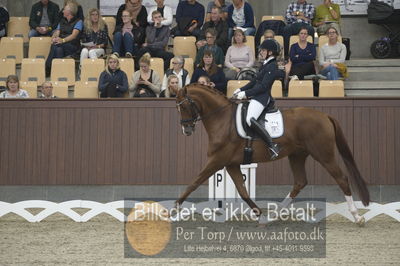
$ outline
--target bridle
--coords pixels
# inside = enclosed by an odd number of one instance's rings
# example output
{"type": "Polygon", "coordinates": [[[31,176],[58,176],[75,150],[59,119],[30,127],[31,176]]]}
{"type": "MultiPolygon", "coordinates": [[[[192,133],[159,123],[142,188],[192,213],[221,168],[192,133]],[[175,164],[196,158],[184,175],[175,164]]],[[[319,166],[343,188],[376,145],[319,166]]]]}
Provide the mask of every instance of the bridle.
{"type": "Polygon", "coordinates": [[[206,119],[212,115],[220,111],[233,103],[230,100],[229,104],[219,107],[207,114],[202,117],[201,117],[199,109],[196,104],[191,97],[187,95],[186,91],[185,89],[184,98],[184,99],[176,104],[176,106],[179,111],[180,106],[186,102],[188,102],[190,107],[191,118],[187,119],[181,119],[180,122],[181,125],[191,123],[191,125],[190,126],[194,128],[197,122],[206,119]]]}

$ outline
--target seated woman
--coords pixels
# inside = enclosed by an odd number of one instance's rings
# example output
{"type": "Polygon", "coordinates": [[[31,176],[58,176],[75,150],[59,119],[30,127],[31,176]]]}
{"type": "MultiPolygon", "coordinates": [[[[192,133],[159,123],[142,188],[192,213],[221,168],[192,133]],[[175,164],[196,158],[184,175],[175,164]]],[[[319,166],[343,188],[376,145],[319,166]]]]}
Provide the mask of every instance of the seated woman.
{"type": "Polygon", "coordinates": [[[173,74],[172,74],[168,76],[167,81],[167,85],[168,83],[167,89],[163,90],[160,94],[160,97],[170,98],[175,97],[178,90],[180,89],[179,84],[179,80],[177,76],[173,74]]]}
{"type": "Polygon", "coordinates": [[[265,108],[273,105],[274,101],[271,94],[272,85],[276,79],[276,74],[278,69],[275,58],[279,52],[275,41],[267,38],[260,46],[260,56],[264,61],[255,78],[243,87],[235,90],[234,97],[238,99],[251,98],[250,101],[246,118],[246,122],[259,136],[267,145],[270,151],[271,159],[272,160],[276,159],[279,155],[280,148],[272,139],[268,132],[257,120],[265,108]]]}
{"type": "Polygon", "coordinates": [[[123,11],[126,10],[130,12],[133,21],[136,26],[141,28],[144,31],[148,24],[147,22],[147,18],[148,14],[146,9],[142,4],[142,0],[125,0],[125,4],[122,4],[119,8],[117,12],[116,21],[116,26],[119,26],[123,24],[123,11]]]}
{"type": "Polygon", "coordinates": [[[195,67],[199,64],[203,57],[204,51],[209,50],[213,53],[213,57],[215,58],[215,63],[220,67],[222,67],[224,63],[224,54],[222,49],[216,45],[216,39],[217,33],[215,29],[213,28],[208,28],[206,31],[205,35],[207,44],[201,47],[200,47],[197,53],[195,60],[195,67]]]}
{"type": "Polygon", "coordinates": [[[1,93],[0,94],[0,98],[29,98],[27,91],[20,89],[20,85],[19,81],[18,76],[14,75],[9,75],[6,80],[6,90],[1,93]]]}
{"type": "Polygon", "coordinates": [[[210,86],[210,82],[211,82],[209,77],[207,76],[200,76],[198,80],[198,83],[203,85],[210,86]]]}
{"type": "Polygon", "coordinates": [[[72,2],[70,2],[64,7],[63,12],[64,16],[59,23],[57,28],[54,33],[52,37],[52,43],[49,55],[46,61],[46,71],[49,75],[53,58],[62,58],[75,55],[79,51],[80,47],[80,41],[79,36],[81,31],[82,33],[83,25],[82,21],[76,16],[77,10],[77,6],[72,2]]]}
{"type": "Polygon", "coordinates": [[[227,53],[225,57],[225,65],[224,72],[227,80],[234,80],[242,68],[247,67],[253,67],[255,59],[254,53],[250,47],[245,44],[246,40],[246,37],[241,29],[237,29],[234,33],[233,42],[232,46],[229,47],[227,53]]]}
{"type": "Polygon", "coordinates": [[[145,37],[143,32],[139,28],[132,20],[132,14],[127,10],[122,11],[122,19],[123,23],[116,26],[114,33],[114,42],[112,52],[119,57],[120,56],[125,55],[125,57],[132,58],[133,55],[144,42],[145,37]]]}
{"type": "Polygon", "coordinates": [[[166,90],[168,85],[168,77],[171,75],[177,75],[179,81],[178,85],[180,89],[181,88],[190,83],[190,76],[187,70],[183,68],[185,63],[184,57],[180,56],[175,56],[172,60],[172,64],[173,68],[166,71],[163,80],[161,90],[162,91],[166,90]]]}
{"type": "Polygon", "coordinates": [[[161,81],[159,75],[154,70],[150,68],[150,62],[151,56],[147,53],[141,57],[139,61],[139,65],[140,69],[133,74],[132,83],[130,87],[131,97],[156,97],[160,93],[161,85],[161,81]]]}
{"type": "Polygon", "coordinates": [[[210,78],[210,86],[215,88],[224,94],[226,94],[226,88],[227,82],[224,74],[222,69],[214,62],[214,58],[213,54],[210,50],[206,50],[198,67],[194,71],[193,76],[190,83],[196,83],[201,76],[206,76],[210,78]]]}
{"type": "Polygon", "coordinates": [[[295,75],[298,79],[303,80],[305,75],[312,75],[316,73],[315,69],[316,49],[314,44],[307,42],[308,32],[307,28],[304,27],[299,30],[299,41],[291,46],[289,56],[291,65],[287,66],[287,71],[291,77],[295,75]]]}
{"type": "Polygon", "coordinates": [[[94,8],[89,10],[87,18],[84,24],[84,28],[82,36],[82,43],[85,44],[92,43],[92,45],[88,46],[87,45],[82,49],[80,57],[80,63],[82,64],[83,59],[88,58],[95,59],[100,57],[105,54],[105,49],[107,45],[108,41],[108,30],[107,26],[103,20],[98,9],[94,8]]]}
{"type": "Polygon", "coordinates": [[[101,98],[112,97],[123,97],[125,92],[128,90],[128,81],[126,73],[120,69],[120,65],[118,57],[114,55],[111,55],[107,57],[105,70],[100,75],[98,88],[99,88],[101,98]]]}
{"type": "Polygon", "coordinates": [[[347,68],[345,64],[344,64],[346,56],[347,51],[346,46],[338,41],[338,32],[334,27],[330,27],[326,32],[329,40],[326,44],[321,47],[319,53],[319,63],[321,67],[320,74],[326,76],[328,80],[337,80],[341,77],[347,78],[347,68]]]}

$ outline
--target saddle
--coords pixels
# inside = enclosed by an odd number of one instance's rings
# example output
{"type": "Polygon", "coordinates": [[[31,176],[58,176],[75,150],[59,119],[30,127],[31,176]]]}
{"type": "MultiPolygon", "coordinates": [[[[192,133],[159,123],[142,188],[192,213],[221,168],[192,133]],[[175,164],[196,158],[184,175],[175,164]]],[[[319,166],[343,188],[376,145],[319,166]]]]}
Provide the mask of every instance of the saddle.
{"type": "MultiPolygon", "coordinates": [[[[281,137],[284,133],[284,127],[282,114],[278,108],[275,105],[266,107],[257,120],[265,128],[272,138],[277,138],[281,137]]],[[[258,138],[254,131],[248,126],[246,122],[246,118],[248,110],[249,102],[243,102],[238,105],[236,112],[236,126],[238,135],[244,138],[249,140],[253,140],[258,138]]]]}

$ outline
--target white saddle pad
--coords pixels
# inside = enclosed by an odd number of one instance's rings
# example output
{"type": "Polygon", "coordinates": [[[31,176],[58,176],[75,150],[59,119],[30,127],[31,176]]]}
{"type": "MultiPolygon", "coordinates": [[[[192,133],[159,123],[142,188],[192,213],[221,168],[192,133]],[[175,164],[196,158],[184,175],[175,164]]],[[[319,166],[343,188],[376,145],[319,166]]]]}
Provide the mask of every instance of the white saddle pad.
{"type": "MultiPolygon", "coordinates": [[[[281,113],[279,109],[277,112],[271,113],[266,113],[264,119],[266,120],[265,127],[267,131],[270,135],[273,138],[277,138],[281,137],[284,133],[284,129],[283,118],[281,113]]],[[[240,103],[237,108],[236,117],[236,126],[238,134],[243,138],[249,138],[249,137],[246,133],[243,127],[242,120],[242,103],[240,103]]]]}

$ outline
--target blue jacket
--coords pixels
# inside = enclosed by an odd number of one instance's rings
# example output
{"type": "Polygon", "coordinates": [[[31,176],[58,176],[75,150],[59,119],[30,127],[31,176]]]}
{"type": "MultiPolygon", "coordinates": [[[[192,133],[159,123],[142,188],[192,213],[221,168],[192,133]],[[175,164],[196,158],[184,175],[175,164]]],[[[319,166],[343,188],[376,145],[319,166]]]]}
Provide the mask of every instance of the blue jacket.
{"type": "Polygon", "coordinates": [[[277,77],[278,68],[275,57],[261,67],[255,78],[243,87],[242,86],[241,91],[245,91],[247,98],[251,98],[256,100],[262,104],[263,104],[266,108],[273,99],[271,93],[272,86],[277,77]]]}
{"type": "Polygon", "coordinates": [[[111,75],[106,71],[102,72],[99,79],[99,83],[98,87],[100,92],[104,92],[106,89],[108,85],[118,85],[118,87],[116,91],[116,96],[119,97],[123,97],[124,91],[125,93],[128,89],[128,83],[127,76],[125,72],[119,69],[114,72],[110,71],[111,75]]]}
{"type": "Polygon", "coordinates": [[[298,43],[293,44],[290,49],[290,59],[293,65],[299,65],[313,61],[316,59],[316,49],[314,44],[307,42],[307,47],[306,45],[305,49],[301,49],[298,43]]]}
{"type": "MultiPolygon", "coordinates": [[[[245,1],[244,7],[245,21],[245,25],[241,27],[246,28],[255,27],[254,24],[254,13],[252,9],[251,5],[246,2],[245,1]]],[[[232,3],[228,8],[228,24],[229,28],[232,28],[236,26],[232,18],[234,7],[232,3]]]]}
{"type": "Polygon", "coordinates": [[[226,89],[227,83],[225,75],[222,69],[218,67],[218,71],[213,75],[210,76],[206,71],[202,68],[197,67],[194,71],[190,83],[194,83],[198,81],[198,79],[202,76],[207,76],[211,79],[209,80],[214,83],[216,89],[225,94],[226,93],[226,89]]]}
{"type": "Polygon", "coordinates": [[[205,13],[205,9],[203,5],[197,2],[196,1],[194,5],[189,4],[187,1],[183,1],[178,4],[176,12],[176,20],[179,24],[179,22],[182,18],[186,18],[188,17],[192,18],[197,21],[197,28],[200,29],[204,22],[205,13]]]}

